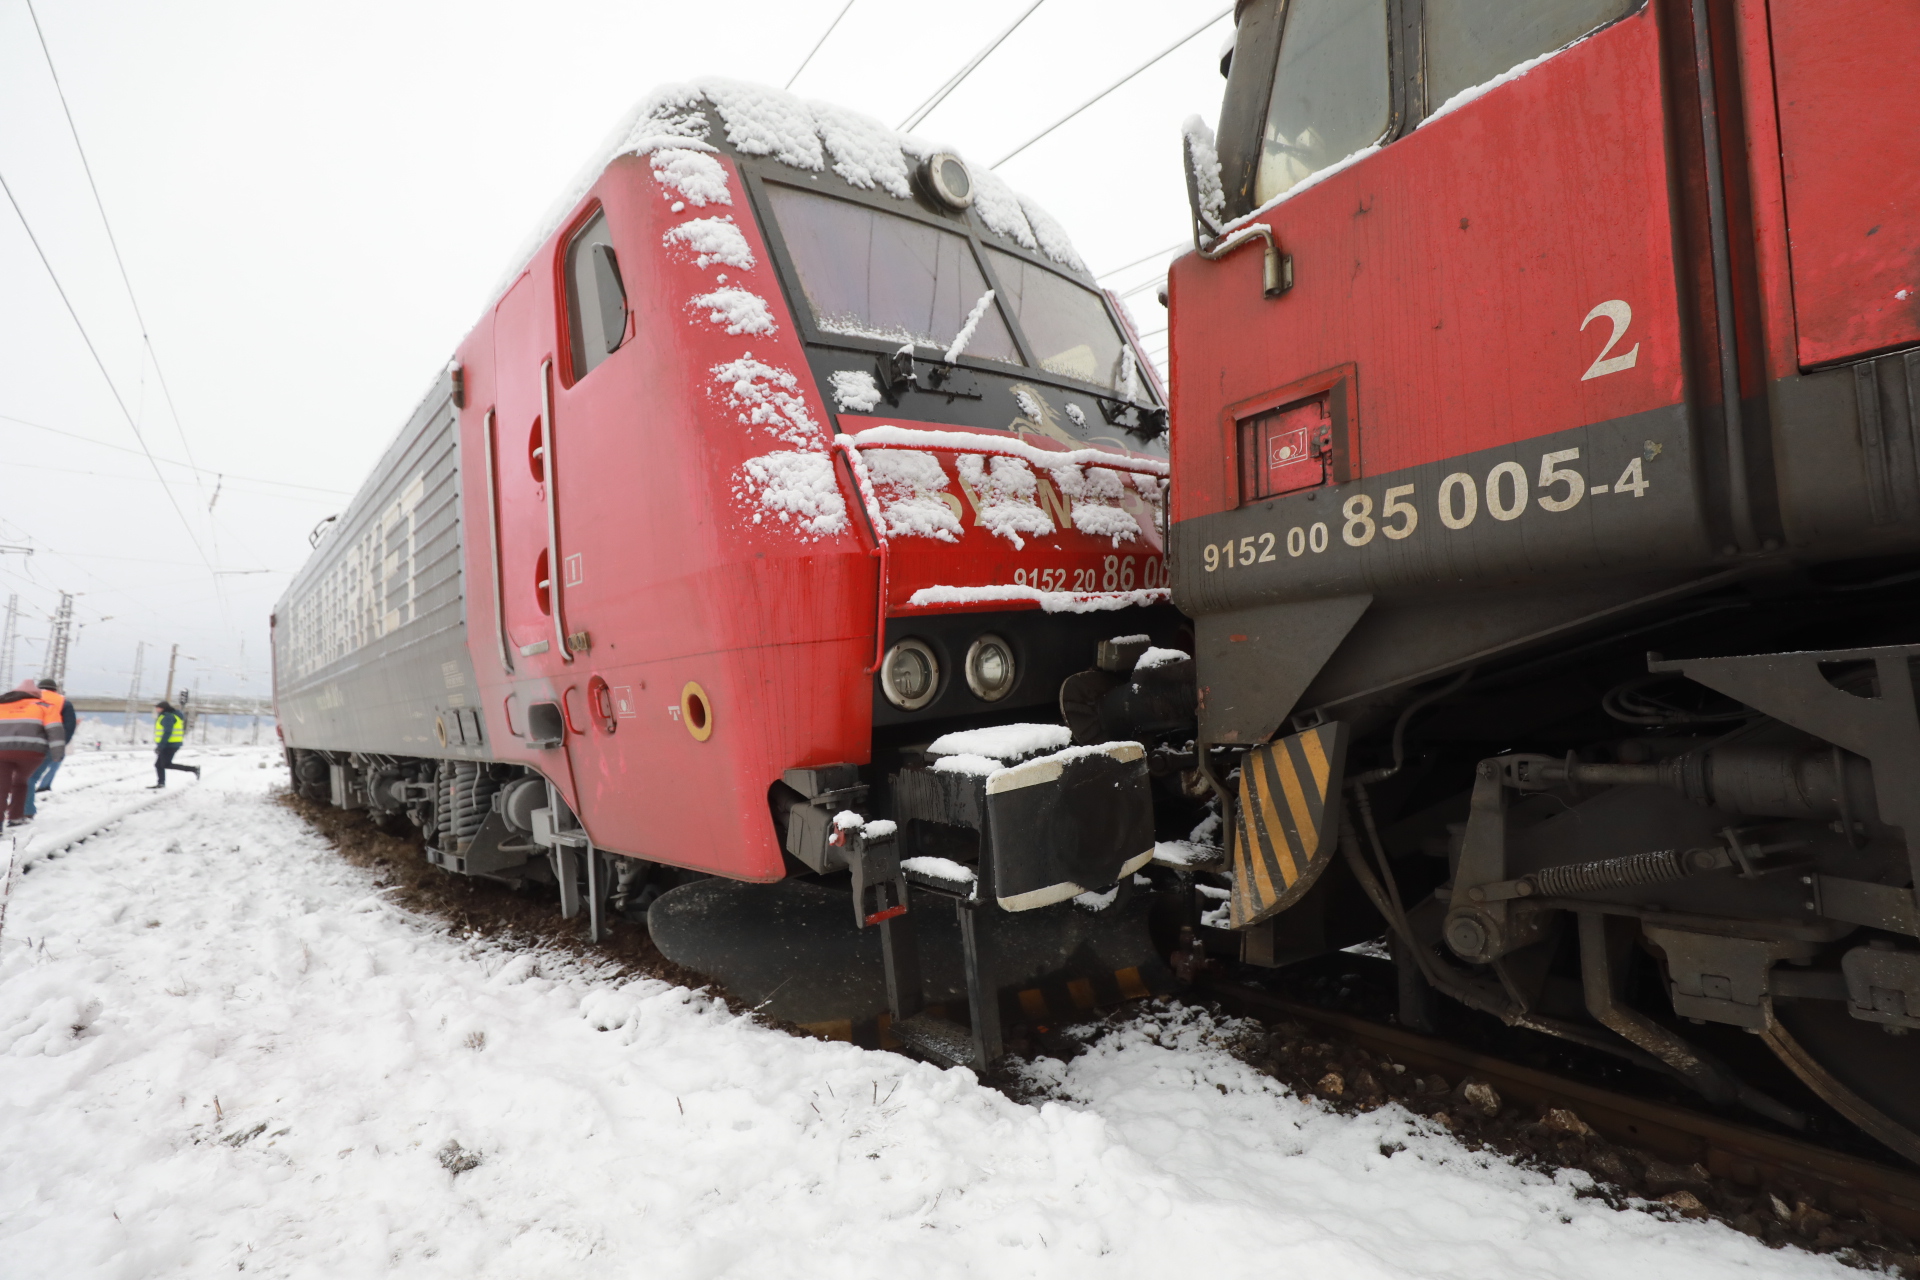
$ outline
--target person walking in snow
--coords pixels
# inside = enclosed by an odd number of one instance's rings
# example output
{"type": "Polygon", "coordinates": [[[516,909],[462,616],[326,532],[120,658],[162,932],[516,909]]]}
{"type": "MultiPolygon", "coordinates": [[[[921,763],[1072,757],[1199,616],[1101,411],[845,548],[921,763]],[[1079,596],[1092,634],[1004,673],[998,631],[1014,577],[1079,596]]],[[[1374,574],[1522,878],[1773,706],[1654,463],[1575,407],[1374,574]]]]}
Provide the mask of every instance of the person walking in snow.
{"type": "Polygon", "coordinates": [[[168,702],[162,701],[156,704],[155,738],[157,782],[147,789],[157,789],[166,787],[166,773],[169,769],[192,773],[198,780],[202,770],[196,766],[174,764],[173,760],[184,740],[185,722],[181,713],[168,702]]]}
{"type": "MultiPolygon", "coordinates": [[[[77,712],[71,700],[64,696],[55,680],[43,677],[37,683],[38,697],[56,708],[59,713],[66,743],[74,744],[77,721],[77,712]]],[[[35,773],[29,785],[26,802],[26,817],[35,817],[38,793],[50,792],[53,779],[61,764],[61,759],[49,756],[35,773]]]]}
{"type": "Polygon", "coordinates": [[[0,695],[0,827],[28,822],[31,777],[48,759],[59,760],[64,756],[66,737],[58,709],[38,696],[40,691],[30,679],[17,688],[0,695]]]}

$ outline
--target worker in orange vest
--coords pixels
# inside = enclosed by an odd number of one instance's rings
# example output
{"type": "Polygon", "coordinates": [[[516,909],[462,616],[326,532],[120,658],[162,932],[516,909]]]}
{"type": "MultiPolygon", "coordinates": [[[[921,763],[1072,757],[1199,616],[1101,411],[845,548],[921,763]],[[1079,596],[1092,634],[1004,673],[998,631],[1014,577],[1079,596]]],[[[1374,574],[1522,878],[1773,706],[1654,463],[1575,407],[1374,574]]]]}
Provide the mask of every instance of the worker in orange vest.
{"type": "MultiPolygon", "coordinates": [[[[37,682],[38,696],[55,707],[59,712],[66,741],[70,745],[75,739],[77,713],[73,704],[60,690],[56,680],[44,677],[37,682]]],[[[26,817],[35,817],[37,803],[36,794],[50,791],[53,779],[62,761],[50,756],[35,773],[30,782],[26,800],[26,817]]]]}
{"type": "Polygon", "coordinates": [[[35,683],[29,679],[13,690],[0,695],[0,826],[20,825],[29,820],[28,801],[31,777],[48,760],[63,759],[67,737],[57,708],[40,697],[35,683]]]}

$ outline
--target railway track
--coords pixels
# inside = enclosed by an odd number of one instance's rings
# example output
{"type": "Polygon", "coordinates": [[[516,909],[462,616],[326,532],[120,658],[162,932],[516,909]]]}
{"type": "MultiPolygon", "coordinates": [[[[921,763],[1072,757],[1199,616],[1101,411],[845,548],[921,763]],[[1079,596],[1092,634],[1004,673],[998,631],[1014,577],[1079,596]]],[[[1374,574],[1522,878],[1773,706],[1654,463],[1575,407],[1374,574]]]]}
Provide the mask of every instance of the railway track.
{"type": "MultiPolygon", "coordinates": [[[[1920,1278],[1920,1173],[1516,1063],[1460,1044],[1214,978],[1194,985],[1183,998],[1258,1022],[1269,1031],[1262,1044],[1243,1047],[1241,1055],[1297,1089],[1343,1107],[1396,1101],[1453,1129],[1463,1139],[1539,1165],[1588,1169],[1600,1185],[1596,1191],[1625,1208],[1638,1196],[1689,1216],[1712,1216],[1772,1244],[1798,1246],[1920,1278]],[[1468,1085],[1491,1086],[1500,1115],[1478,1114],[1468,1085]],[[1331,1092],[1324,1076],[1342,1072],[1345,1087],[1331,1092]],[[1387,1085],[1369,1094],[1369,1072],[1387,1085]]],[[[699,983],[697,975],[676,971],[647,945],[643,929],[617,930],[612,940],[589,948],[577,928],[555,919],[545,905],[491,883],[438,876],[420,857],[416,842],[383,834],[360,816],[290,797],[283,802],[309,819],[351,862],[383,871],[410,908],[443,917],[462,932],[504,933],[606,959],[674,981],[699,983]]]]}
{"type": "MultiPolygon", "coordinates": [[[[1609,1182],[1632,1182],[1609,1173],[1638,1171],[1643,1189],[1689,1216],[1714,1216],[1770,1242],[1845,1253],[1868,1265],[1892,1265],[1909,1276],[1920,1273],[1912,1242],[1920,1237],[1920,1174],[1672,1105],[1622,1093],[1508,1061],[1439,1038],[1217,980],[1198,983],[1188,996],[1279,1030],[1291,1025],[1311,1031],[1309,1038],[1344,1043],[1379,1061],[1440,1077],[1452,1086],[1444,1106],[1423,1108],[1488,1145],[1553,1164],[1585,1166],[1609,1182]],[[1479,1125],[1472,1100],[1461,1106],[1462,1088],[1474,1080],[1492,1087],[1507,1125],[1479,1125]],[[1624,1162],[1603,1153],[1606,1143],[1644,1155],[1641,1162],[1624,1162]],[[1513,1115],[1516,1107],[1544,1118],[1545,1124],[1513,1115]],[[1561,1146],[1537,1142],[1543,1130],[1561,1146]]],[[[1338,1043],[1307,1048],[1305,1090],[1328,1096],[1310,1077],[1317,1064],[1338,1062],[1338,1043]]],[[[1299,1064],[1284,1050],[1270,1050],[1268,1061],[1280,1075],[1299,1064]]],[[[1338,1084],[1329,1100],[1352,1101],[1338,1084]]]]}

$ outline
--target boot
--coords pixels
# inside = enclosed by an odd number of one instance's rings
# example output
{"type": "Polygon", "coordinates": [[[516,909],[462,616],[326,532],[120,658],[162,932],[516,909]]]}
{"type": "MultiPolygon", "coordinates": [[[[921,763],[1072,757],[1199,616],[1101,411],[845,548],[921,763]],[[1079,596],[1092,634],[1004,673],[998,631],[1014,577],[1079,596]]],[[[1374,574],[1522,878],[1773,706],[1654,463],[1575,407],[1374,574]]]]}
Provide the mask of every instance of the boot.
{"type": "Polygon", "coordinates": [[[200,766],[189,766],[197,781],[200,779],[202,771],[200,766]]]}
{"type": "Polygon", "coordinates": [[[146,789],[165,789],[166,784],[163,780],[154,784],[150,784],[146,789]]]}

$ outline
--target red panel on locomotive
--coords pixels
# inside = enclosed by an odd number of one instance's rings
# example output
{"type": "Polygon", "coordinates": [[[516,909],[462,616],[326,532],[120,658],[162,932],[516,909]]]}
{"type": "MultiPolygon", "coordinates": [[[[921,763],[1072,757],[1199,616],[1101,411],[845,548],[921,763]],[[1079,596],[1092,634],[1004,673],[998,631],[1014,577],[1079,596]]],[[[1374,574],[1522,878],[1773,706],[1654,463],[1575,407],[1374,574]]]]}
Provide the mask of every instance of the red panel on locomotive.
{"type": "Polygon", "coordinates": [[[1509,1021],[1662,1065],[1714,1101],[1801,1125],[1815,1097],[1907,1157],[1920,1160],[1910,1029],[1920,1026],[1920,724],[1913,693],[1920,544],[1920,172],[1911,163],[1920,113],[1887,95],[1920,56],[1920,21],[1912,4],[1775,0],[1241,0],[1218,131],[1190,121],[1185,150],[1197,250],[1170,269],[1174,599],[1195,621],[1199,752],[1227,826],[1217,951],[1272,965],[1387,930],[1402,972],[1403,1020],[1425,1022],[1434,990],[1509,1021]],[[1811,1091],[1770,1099],[1678,1020],[1753,1031],[1811,1091]]]}

